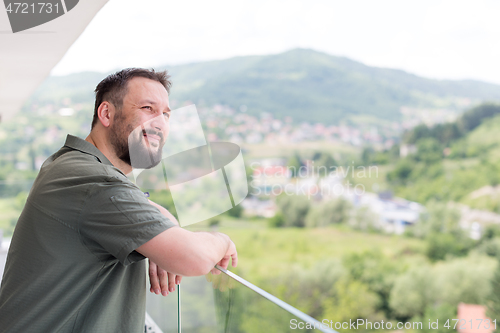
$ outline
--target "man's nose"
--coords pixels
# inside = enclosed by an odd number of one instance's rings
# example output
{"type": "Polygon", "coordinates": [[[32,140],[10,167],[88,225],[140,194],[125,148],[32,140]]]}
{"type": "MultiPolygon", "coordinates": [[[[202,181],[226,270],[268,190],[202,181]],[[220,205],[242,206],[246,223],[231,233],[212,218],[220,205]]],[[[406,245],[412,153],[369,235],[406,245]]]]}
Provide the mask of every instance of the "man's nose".
{"type": "Polygon", "coordinates": [[[168,128],[168,120],[163,114],[161,115],[156,117],[152,119],[150,125],[151,127],[156,129],[156,130],[165,132],[168,128]]]}

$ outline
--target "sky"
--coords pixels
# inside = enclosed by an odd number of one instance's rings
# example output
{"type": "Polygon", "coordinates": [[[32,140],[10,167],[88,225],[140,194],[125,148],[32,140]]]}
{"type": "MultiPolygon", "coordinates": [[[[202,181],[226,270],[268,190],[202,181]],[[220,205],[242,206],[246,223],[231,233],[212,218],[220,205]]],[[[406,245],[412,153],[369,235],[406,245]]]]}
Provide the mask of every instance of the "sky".
{"type": "Polygon", "coordinates": [[[500,11],[500,2],[495,0],[418,0],[340,0],[254,0],[250,1],[220,0],[207,1],[197,0],[170,1],[160,0],[110,0],[96,16],[53,71],[52,75],[63,75],[87,70],[105,72],[125,67],[139,66],[146,67],[181,64],[230,58],[236,56],[274,54],[297,48],[308,48],[338,56],[344,56],[371,66],[396,68],[425,77],[440,79],[472,79],[500,84],[500,26],[497,22],[500,11]]]}

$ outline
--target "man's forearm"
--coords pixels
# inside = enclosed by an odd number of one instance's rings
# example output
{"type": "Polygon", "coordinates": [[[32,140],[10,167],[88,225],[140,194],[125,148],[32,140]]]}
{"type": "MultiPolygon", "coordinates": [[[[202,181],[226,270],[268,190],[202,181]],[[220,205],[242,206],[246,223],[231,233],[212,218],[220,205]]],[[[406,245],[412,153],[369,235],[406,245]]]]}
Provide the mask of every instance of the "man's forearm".
{"type": "Polygon", "coordinates": [[[202,271],[202,275],[207,273],[218,263],[225,257],[232,242],[228,236],[222,233],[216,232],[192,232],[192,238],[191,253],[191,257],[193,258],[197,257],[196,261],[202,271]]]}
{"type": "MultiPolygon", "coordinates": [[[[198,244],[204,245],[205,249],[200,249],[200,252],[206,254],[210,263],[214,263],[209,268],[213,268],[225,255],[231,243],[230,238],[226,235],[222,233],[216,232],[195,232],[194,234],[200,239],[198,244]]],[[[162,214],[178,225],[179,224],[175,217],[166,209],[162,206],[150,200],[149,201],[152,205],[159,209],[162,214]]]]}
{"type": "MultiPolygon", "coordinates": [[[[216,232],[191,232],[178,227],[172,227],[152,239],[138,248],[137,251],[154,261],[157,265],[169,272],[186,276],[195,276],[207,274],[218,263],[227,267],[228,262],[232,258],[234,267],[237,261],[236,247],[227,235],[216,232]]],[[[149,202],[159,209],[162,214],[177,224],[177,220],[163,207],[151,201],[149,202]]]]}
{"type": "Polygon", "coordinates": [[[217,262],[219,262],[225,255],[230,246],[231,240],[227,235],[222,233],[216,232],[195,232],[195,234],[204,238],[208,241],[203,244],[206,249],[206,253],[209,258],[210,262],[213,263],[210,268],[213,268],[217,262]],[[208,244],[211,243],[211,245],[208,244]]]}

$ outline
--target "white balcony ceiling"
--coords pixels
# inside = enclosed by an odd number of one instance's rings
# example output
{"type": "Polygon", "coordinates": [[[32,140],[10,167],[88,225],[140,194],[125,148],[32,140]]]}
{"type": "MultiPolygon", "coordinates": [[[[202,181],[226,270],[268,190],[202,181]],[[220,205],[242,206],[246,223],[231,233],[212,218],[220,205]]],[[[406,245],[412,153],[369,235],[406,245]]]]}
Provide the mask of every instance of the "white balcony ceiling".
{"type": "Polygon", "coordinates": [[[65,14],[51,21],[36,27],[13,34],[11,29],[7,14],[2,4],[0,8],[0,112],[1,122],[9,121],[19,111],[26,100],[49,74],[53,67],[59,62],[66,52],[81,34],[100,9],[106,4],[108,0],[80,0],[76,6],[65,14]]]}

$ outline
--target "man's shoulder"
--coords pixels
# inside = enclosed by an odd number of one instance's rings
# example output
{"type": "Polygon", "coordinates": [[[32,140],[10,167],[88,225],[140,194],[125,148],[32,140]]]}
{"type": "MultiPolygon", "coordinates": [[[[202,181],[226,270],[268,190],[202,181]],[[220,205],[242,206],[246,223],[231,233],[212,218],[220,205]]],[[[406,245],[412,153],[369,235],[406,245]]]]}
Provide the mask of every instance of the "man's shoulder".
{"type": "Polygon", "coordinates": [[[45,171],[49,171],[56,173],[60,176],[71,175],[76,176],[115,177],[126,179],[126,176],[117,168],[111,165],[104,164],[94,155],[67,147],[62,147],[60,150],[47,159],[45,163],[42,165],[41,172],[45,171]]]}
{"type": "Polygon", "coordinates": [[[101,162],[96,156],[77,150],[66,147],[64,147],[47,159],[42,166],[32,189],[33,193],[50,193],[54,195],[65,193],[72,196],[79,196],[93,188],[99,189],[102,185],[106,187],[121,185],[117,187],[124,187],[132,189],[138,189],[118,168],[101,162]]]}
{"type": "Polygon", "coordinates": [[[108,198],[125,191],[135,194],[137,196],[143,195],[137,186],[131,181],[118,169],[114,166],[102,163],[97,157],[78,150],[64,147],[56,153],[49,157],[43,165],[36,180],[31,190],[29,200],[39,203],[43,202],[43,206],[51,206],[45,200],[53,201],[68,200],[74,203],[79,202],[83,205],[88,200],[98,200],[107,196],[108,198]]]}

